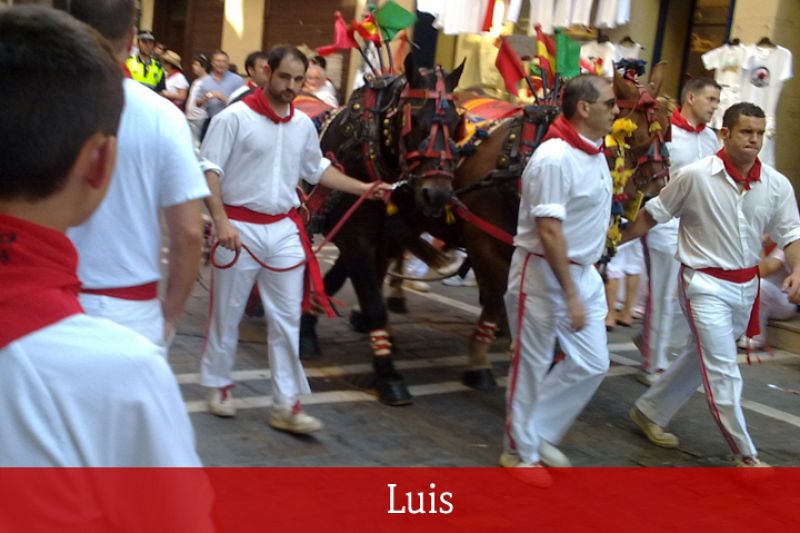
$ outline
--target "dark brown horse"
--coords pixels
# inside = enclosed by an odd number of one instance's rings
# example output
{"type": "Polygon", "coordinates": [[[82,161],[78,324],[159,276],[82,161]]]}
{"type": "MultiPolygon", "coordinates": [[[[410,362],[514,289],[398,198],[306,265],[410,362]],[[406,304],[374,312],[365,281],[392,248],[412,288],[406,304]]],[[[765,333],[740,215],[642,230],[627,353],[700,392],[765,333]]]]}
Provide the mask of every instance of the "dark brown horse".
{"type": "MultiPolygon", "coordinates": [[[[513,235],[516,231],[519,203],[517,184],[533,150],[539,143],[547,127],[558,111],[553,108],[535,106],[493,125],[487,138],[478,144],[473,154],[468,156],[460,163],[454,183],[455,194],[469,211],[507,234],[513,235]]],[[[478,282],[482,311],[469,344],[469,368],[463,376],[464,384],[477,389],[484,389],[494,384],[488,352],[497,330],[506,324],[503,296],[505,292],[513,247],[473,224],[461,220],[449,225],[443,220],[421,217],[408,210],[401,210],[419,231],[427,231],[444,240],[448,245],[466,248],[478,282]]],[[[653,195],[663,186],[668,162],[663,144],[669,139],[669,109],[665,102],[657,98],[663,78],[663,64],[654,66],[648,86],[639,86],[631,79],[616,74],[614,81],[615,95],[620,103],[621,117],[630,119],[637,126],[628,141],[630,148],[625,153],[626,166],[635,171],[626,184],[624,195],[634,199],[640,190],[647,196],[653,195]]],[[[624,200],[624,196],[616,195],[614,200],[624,200]]],[[[609,255],[615,247],[609,243],[609,255]]]]}
{"type": "MultiPolygon", "coordinates": [[[[378,78],[353,93],[346,106],[335,114],[322,133],[321,142],[323,153],[343,168],[346,173],[363,181],[380,180],[397,184],[395,197],[410,200],[415,211],[434,217],[442,214],[450,199],[453,178],[458,156],[453,135],[460,119],[452,95],[464,65],[446,75],[438,66],[435,70],[417,69],[408,55],[404,75],[378,78]]],[[[408,248],[434,264],[444,258],[395,218],[386,216],[387,206],[379,202],[365,202],[353,215],[334,238],[340,255],[325,277],[326,294],[333,295],[350,279],[359,301],[362,327],[369,332],[375,372],[375,387],[382,402],[393,405],[409,404],[412,399],[401,377],[393,368],[391,339],[386,329],[387,313],[382,294],[382,285],[390,259],[408,248]]],[[[325,203],[323,230],[326,234],[356,200],[348,195],[331,193],[325,203]]],[[[320,353],[315,330],[316,316],[304,315],[301,325],[301,355],[306,358],[320,353]]]]}

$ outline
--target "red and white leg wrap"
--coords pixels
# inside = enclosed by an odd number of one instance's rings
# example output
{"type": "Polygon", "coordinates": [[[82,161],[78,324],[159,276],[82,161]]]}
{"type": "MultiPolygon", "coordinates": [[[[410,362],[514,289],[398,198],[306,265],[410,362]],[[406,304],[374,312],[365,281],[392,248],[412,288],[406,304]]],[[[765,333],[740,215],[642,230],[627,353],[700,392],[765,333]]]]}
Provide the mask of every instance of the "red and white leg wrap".
{"type": "Polygon", "coordinates": [[[473,340],[479,343],[486,344],[491,344],[495,338],[498,328],[496,323],[485,321],[480,321],[475,328],[473,335],[473,340]]]}
{"type": "Polygon", "coordinates": [[[370,344],[374,355],[378,357],[385,357],[391,355],[391,349],[392,345],[389,339],[389,334],[387,330],[383,329],[375,329],[370,331],[370,344]]]}

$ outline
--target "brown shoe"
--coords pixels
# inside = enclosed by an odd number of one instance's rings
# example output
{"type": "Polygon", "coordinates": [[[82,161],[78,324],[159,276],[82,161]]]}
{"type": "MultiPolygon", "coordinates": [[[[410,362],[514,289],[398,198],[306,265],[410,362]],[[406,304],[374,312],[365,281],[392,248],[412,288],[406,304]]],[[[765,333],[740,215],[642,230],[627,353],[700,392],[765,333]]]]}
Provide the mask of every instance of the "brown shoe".
{"type": "Polygon", "coordinates": [[[673,434],[669,433],[646,417],[635,405],[629,412],[629,417],[645,435],[649,441],[658,446],[666,448],[676,448],[679,444],[679,438],[673,434]]]}

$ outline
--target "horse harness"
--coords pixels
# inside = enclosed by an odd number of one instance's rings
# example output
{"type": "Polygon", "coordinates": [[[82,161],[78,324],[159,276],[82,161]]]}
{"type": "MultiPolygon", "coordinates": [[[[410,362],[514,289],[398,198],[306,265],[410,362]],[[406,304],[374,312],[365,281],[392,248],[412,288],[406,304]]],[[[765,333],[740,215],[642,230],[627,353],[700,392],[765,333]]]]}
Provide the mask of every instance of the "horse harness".
{"type": "Polygon", "coordinates": [[[626,118],[635,111],[643,113],[647,121],[650,137],[642,144],[630,147],[632,152],[637,152],[646,146],[646,151],[637,161],[634,169],[634,179],[641,184],[647,184],[661,178],[667,178],[669,174],[669,152],[666,144],[667,140],[663,129],[657,119],[656,114],[657,101],[648,91],[646,87],[628,78],[634,83],[639,93],[639,100],[617,100],[617,104],[620,109],[630,110],[626,116],[621,118],[626,118]],[[647,163],[659,164],[662,168],[654,174],[643,179],[635,177],[640,167],[647,163]]]}

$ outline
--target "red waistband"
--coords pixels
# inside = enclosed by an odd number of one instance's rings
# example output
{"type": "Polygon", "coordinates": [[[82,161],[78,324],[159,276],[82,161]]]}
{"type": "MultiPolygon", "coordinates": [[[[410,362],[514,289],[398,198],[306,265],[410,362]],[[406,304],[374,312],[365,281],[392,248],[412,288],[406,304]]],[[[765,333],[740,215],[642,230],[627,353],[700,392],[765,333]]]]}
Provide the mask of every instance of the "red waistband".
{"type": "Polygon", "coordinates": [[[126,300],[141,301],[152,300],[158,298],[158,281],[148,283],[136,286],[111,288],[91,289],[83,287],[80,290],[81,293],[107,296],[126,300]]]}
{"type": "Polygon", "coordinates": [[[278,215],[271,215],[257,212],[245,207],[237,206],[224,205],[224,209],[229,219],[256,224],[271,224],[290,217],[290,213],[286,213],[278,215]]]}
{"type": "Polygon", "coordinates": [[[695,270],[719,279],[736,283],[745,283],[756,277],[759,273],[758,266],[748,268],[732,270],[727,270],[715,267],[709,267],[697,269],[695,270]]]}
{"type": "MultiPolygon", "coordinates": [[[[541,254],[533,252],[528,252],[532,255],[546,260],[546,256],[543,254],[541,254]]],[[[568,259],[569,264],[579,266],[586,266],[579,263],[571,259],[568,259]]]]}

